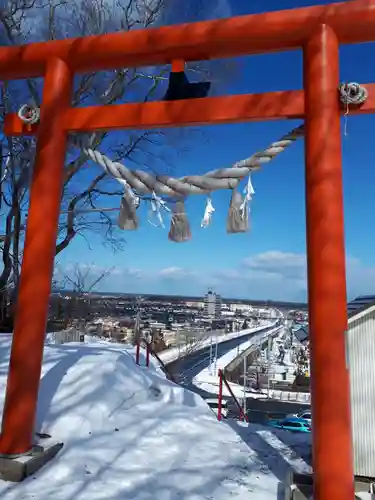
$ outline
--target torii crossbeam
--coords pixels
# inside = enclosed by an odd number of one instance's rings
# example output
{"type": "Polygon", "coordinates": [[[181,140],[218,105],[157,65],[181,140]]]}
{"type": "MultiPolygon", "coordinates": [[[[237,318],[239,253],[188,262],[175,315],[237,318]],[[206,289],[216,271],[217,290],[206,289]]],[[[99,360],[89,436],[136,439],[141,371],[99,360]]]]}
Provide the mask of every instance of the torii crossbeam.
{"type": "MultiPolygon", "coordinates": [[[[35,126],[24,125],[15,115],[7,116],[5,131],[8,135],[37,134],[37,155],[30,197],[30,204],[5,405],[0,442],[0,453],[7,455],[26,453],[31,447],[39,384],[56,239],[68,132],[174,126],[301,117],[305,119],[306,181],[306,219],[313,426],[314,500],[354,500],[352,445],[348,372],[345,359],[345,333],[347,325],[340,122],[340,109],[337,91],[339,80],[339,44],[375,41],[375,0],[359,0],[348,2],[153,29],[0,48],[0,80],[45,77],[40,123],[35,126]],[[166,64],[175,61],[193,61],[281,51],[302,48],[304,57],[304,90],[253,95],[231,96],[185,101],[93,107],[76,109],[71,107],[73,74],[117,68],[166,64]]],[[[375,113],[375,87],[368,84],[369,98],[357,113],[375,113]]]]}

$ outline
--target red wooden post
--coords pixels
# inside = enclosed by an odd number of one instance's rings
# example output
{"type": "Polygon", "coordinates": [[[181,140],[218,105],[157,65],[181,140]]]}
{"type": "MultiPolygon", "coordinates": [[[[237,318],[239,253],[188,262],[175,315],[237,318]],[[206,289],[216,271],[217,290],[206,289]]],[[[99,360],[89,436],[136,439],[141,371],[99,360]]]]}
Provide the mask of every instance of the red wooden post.
{"type": "Polygon", "coordinates": [[[146,344],[146,366],[149,367],[150,361],[150,346],[148,342],[146,344]]]}
{"type": "Polygon", "coordinates": [[[241,405],[240,417],[239,415],[240,421],[245,421],[245,414],[243,410],[243,408],[241,405]]]}
{"type": "Polygon", "coordinates": [[[248,422],[248,416],[244,413],[243,409],[234,393],[233,392],[227,380],[226,379],[224,374],[222,372],[222,379],[228,391],[232,397],[236,404],[239,410],[240,415],[240,419],[245,421],[248,422]]]}
{"type": "Polygon", "coordinates": [[[219,380],[219,384],[218,403],[218,420],[220,421],[222,418],[222,408],[223,388],[223,377],[222,370],[220,369],[218,370],[219,380]]]}
{"type": "Polygon", "coordinates": [[[62,125],[63,114],[71,104],[72,76],[65,62],[55,57],[48,61],[44,83],[43,98],[37,144],[37,154],[31,189],[26,235],[17,306],[17,312],[12,345],[8,379],[0,440],[0,453],[6,455],[15,455],[28,452],[32,446],[34,425],[40,378],[52,275],[55,252],[66,148],[67,135],[62,125]]]}
{"type": "Polygon", "coordinates": [[[183,72],[185,69],[185,61],[180,59],[177,59],[172,61],[172,72],[183,72]]]}
{"type": "Polygon", "coordinates": [[[304,47],[304,71],[306,126],[306,205],[309,309],[312,389],[314,484],[314,500],[352,500],[354,496],[354,487],[348,370],[346,366],[345,345],[345,333],[347,326],[345,260],[341,152],[340,113],[337,89],[339,82],[339,45],[336,35],[328,25],[321,25],[304,47]]]}
{"type": "Polygon", "coordinates": [[[136,349],[136,364],[139,365],[140,363],[140,344],[139,340],[137,340],[136,349]]]}

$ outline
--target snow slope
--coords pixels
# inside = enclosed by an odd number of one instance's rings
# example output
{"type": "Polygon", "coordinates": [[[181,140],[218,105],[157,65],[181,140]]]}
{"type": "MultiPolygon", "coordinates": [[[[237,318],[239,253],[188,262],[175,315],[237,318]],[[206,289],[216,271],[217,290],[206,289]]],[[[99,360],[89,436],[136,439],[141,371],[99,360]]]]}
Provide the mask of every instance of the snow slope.
{"type": "MultiPolygon", "coordinates": [[[[292,464],[301,471],[307,467],[301,456],[306,454],[305,436],[297,436],[252,425],[244,426],[235,422],[217,422],[214,415],[200,397],[168,381],[154,361],[149,369],[135,366],[133,348],[102,342],[82,344],[47,345],[45,349],[36,430],[52,435],[51,441],[63,441],[65,446],[56,458],[34,476],[19,484],[0,482],[0,499],[8,500],[234,500],[276,500],[288,467],[292,464]]],[[[11,336],[0,336],[0,406],[3,402],[11,336]]]]}

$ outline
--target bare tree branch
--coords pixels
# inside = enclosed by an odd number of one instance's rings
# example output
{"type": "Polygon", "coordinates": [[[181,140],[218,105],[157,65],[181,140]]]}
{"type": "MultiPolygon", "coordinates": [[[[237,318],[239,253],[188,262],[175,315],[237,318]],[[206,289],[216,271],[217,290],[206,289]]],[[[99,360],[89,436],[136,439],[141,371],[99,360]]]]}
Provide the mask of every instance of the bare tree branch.
{"type": "MultiPolygon", "coordinates": [[[[120,31],[126,31],[160,25],[169,11],[178,21],[179,11],[171,0],[60,0],[7,0],[0,10],[0,44],[11,45],[120,31]]],[[[114,206],[121,192],[99,167],[93,164],[74,146],[76,142],[72,136],[66,159],[56,255],[62,252],[78,236],[88,241],[89,232],[99,233],[103,238],[103,244],[111,246],[112,250],[124,249],[124,240],[113,219],[102,208],[114,206]],[[93,213],[78,211],[89,206],[93,209],[93,213]]],[[[3,150],[0,159],[9,158],[9,176],[2,184],[0,194],[4,214],[0,231],[5,234],[0,248],[3,266],[0,276],[0,293],[11,285],[16,292],[24,241],[24,229],[29,199],[29,189],[35,153],[35,139],[22,137],[0,138],[0,142],[3,150]]],[[[128,102],[144,102],[162,98],[166,90],[169,67],[153,68],[119,68],[115,70],[76,76],[72,106],[101,104],[106,105],[128,102]]],[[[114,156],[116,160],[147,168],[156,174],[168,173],[174,168],[177,154],[185,151],[195,131],[178,129],[174,130],[129,131],[113,134],[98,132],[87,137],[93,147],[114,156]]],[[[17,111],[22,104],[31,102],[40,107],[42,91],[42,79],[29,79],[24,81],[8,82],[1,87],[0,98],[0,127],[3,123],[5,114],[17,111]]],[[[204,77],[208,74],[211,63],[188,65],[188,71],[204,77]]],[[[195,3],[202,0],[188,0],[195,3]]]]}
{"type": "Polygon", "coordinates": [[[66,272],[63,276],[62,280],[60,280],[60,284],[67,286],[74,292],[79,295],[88,294],[94,291],[94,290],[106,277],[110,275],[114,268],[114,267],[96,272],[98,270],[92,265],[83,265],[76,263],[70,273],[66,272]]]}

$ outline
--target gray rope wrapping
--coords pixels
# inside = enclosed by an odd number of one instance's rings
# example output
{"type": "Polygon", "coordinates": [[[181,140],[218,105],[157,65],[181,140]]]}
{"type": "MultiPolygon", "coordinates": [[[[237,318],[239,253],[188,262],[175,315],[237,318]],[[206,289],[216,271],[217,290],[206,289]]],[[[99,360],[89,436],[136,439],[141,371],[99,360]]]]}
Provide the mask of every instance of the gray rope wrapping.
{"type": "Polygon", "coordinates": [[[368,96],[367,89],[359,84],[354,82],[348,83],[342,83],[339,87],[339,96],[342,103],[348,107],[349,105],[355,106],[363,104],[366,100],[368,96]]]}

